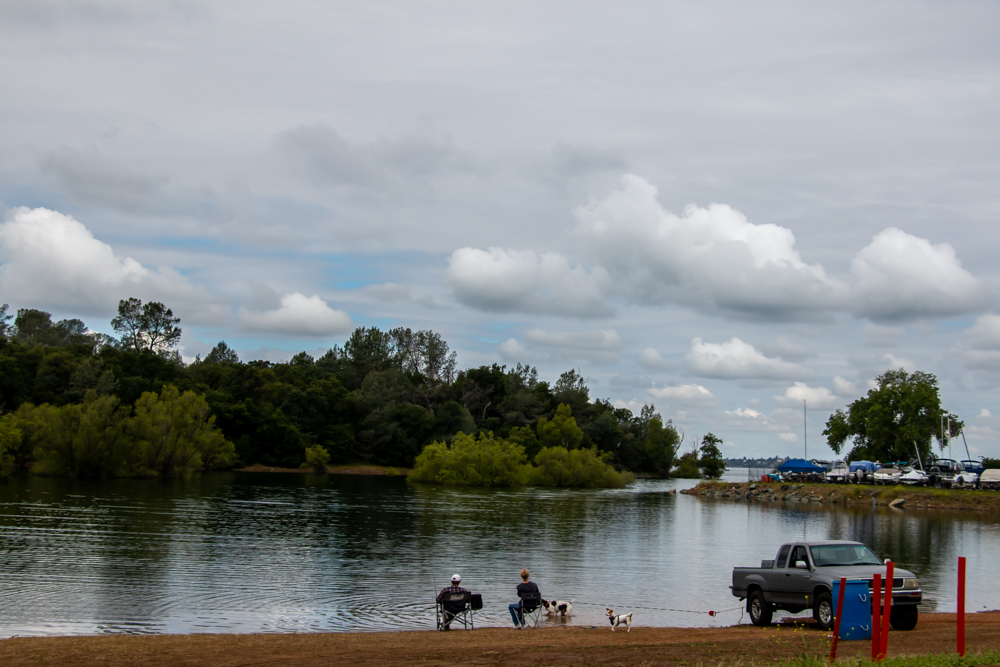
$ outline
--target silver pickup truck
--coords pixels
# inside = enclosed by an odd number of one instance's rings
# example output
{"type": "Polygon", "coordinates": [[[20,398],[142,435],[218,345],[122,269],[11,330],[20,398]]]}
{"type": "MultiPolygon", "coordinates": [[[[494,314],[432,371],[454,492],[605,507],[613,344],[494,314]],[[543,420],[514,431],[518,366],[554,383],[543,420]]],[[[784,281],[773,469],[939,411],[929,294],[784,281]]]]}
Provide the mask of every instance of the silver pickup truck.
{"type": "MultiPolygon", "coordinates": [[[[866,580],[871,590],[873,575],[877,573],[885,577],[887,566],[863,543],[844,541],[810,541],[789,543],[781,546],[775,560],[764,560],[759,568],[747,567],[734,567],[731,590],[734,596],[747,600],[747,610],[754,625],[763,626],[770,624],[773,611],[780,610],[796,613],[812,608],[814,617],[823,630],[833,626],[832,583],[845,576],[848,580],[866,580]]],[[[911,630],[916,626],[918,617],[917,605],[923,600],[916,576],[906,570],[894,569],[893,596],[890,618],[891,626],[897,630],[911,630]]]]}

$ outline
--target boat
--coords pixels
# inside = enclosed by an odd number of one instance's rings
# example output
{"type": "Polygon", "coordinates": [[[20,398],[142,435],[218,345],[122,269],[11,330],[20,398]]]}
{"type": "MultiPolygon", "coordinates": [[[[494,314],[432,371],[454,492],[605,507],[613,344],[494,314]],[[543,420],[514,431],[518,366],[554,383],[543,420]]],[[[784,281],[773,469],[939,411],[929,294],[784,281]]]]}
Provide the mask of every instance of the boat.
{"type": "Polygon", "coordinates": [[[893,463],[888,463],[877,470],[872,475],[874,484],[887,485],[896,485],[904,472],[893,463]]]}
{"type": "Polygon", "coordinates": [[[863,460],[850,462],[849,467],[850,475],[848,481],[852,483],[872,483],[874,479],[874,474],[882,465],[871,461],[863,460]]]}
{"type": "Polygon", "coordinates": [[[960,463],[965,471],[974,473],[981,476],[984,471],[983,462],[974,460],[962,460],[960,463]]]}
{"type": "Polygon", "coordinates": [[[850,474],[849,468],[846,462],[842,461],[835,461],[833,465],[832,469],[827,472],[825,476],[827,482],[834,483],[846,483],[850,474]]]}
{"type": "Polygon", "coordinates": [[[827,473],[825,468],[804,459],[788,459],[775,468],[775,472],[779,473],[783,480],[806,481],[822,481],[827,473]]]}
{"type": "Polygon", "coordinates": [[[905,468],[899,478],[897,483],[902,485],[917,486],[927,486],[930,477],[919,468],[911,466],[912,467],[905,468]]]}
{"type": "Polygon", "coordinates": [[[995,490],[1000,489],[1000,469],[985,469],[980,476],[979,481],[981,488],[986,489],[991,489],[995,490]]]}

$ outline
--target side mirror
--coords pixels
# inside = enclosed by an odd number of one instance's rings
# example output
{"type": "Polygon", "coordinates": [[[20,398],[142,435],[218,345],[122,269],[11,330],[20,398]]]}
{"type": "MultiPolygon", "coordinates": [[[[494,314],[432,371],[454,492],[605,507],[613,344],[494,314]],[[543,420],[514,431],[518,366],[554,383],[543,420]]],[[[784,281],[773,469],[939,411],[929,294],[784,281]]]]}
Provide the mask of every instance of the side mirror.
{"type": "Polygon", "coordinates": [[[806,562],[807,561],[799,560],[795,562],[795,568],[802,569],[808,569],[808,566],[806,562]]]}

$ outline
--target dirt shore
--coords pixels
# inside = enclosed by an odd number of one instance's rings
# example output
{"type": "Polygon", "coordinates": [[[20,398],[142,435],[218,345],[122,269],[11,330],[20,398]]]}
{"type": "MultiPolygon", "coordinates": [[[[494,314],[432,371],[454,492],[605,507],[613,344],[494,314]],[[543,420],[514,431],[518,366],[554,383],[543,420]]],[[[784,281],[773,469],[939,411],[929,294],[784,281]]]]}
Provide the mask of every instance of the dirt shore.
{"type": "Polygon", "coordinates": [[[735,501],[756,502],[776,502],[808,504],[879,505],[895,507],[902,510],[920,510],[924,509],[996,512],[1000,511],[1000,492],[983,490],[926,488],[922,487],[860,485],[850,484],[752,483],[701,482],[698,486],[682,490],[684,494],[735,501]]]}
{"type": "MultiPolygon", "coordinates": [[[[726,628],[661,628],[633,627],[632,632],[612,632],[609,627],[561,627],[522,631],[505,628],[491,628],[441,633],[431,631],[403,632],[303,634],[111,636],[32,638],[16,638],[0,641],[0,665],[46,665],[69,667],[96,665],[114,667],[182,665],[196,667],[361,665],[383,667],[394,665],[493,665],[516,666],[595,665],[642,667],[665,665],[738,665],[761,664],[804,655],[828,656],[830,635],[811,626],[774,625],[766,629],[745,625],[726,628]]],[[[956,637],[955,614],[924,614],[913,632],[890,632],[889,656],[954,652],[956,637]]],[[[1000,647],[1000,611],[967,615],[967,645],[969,653],[1000,647]]],[[[871,657],[869,641],[839,642],[838,659],[871,657]]]]}

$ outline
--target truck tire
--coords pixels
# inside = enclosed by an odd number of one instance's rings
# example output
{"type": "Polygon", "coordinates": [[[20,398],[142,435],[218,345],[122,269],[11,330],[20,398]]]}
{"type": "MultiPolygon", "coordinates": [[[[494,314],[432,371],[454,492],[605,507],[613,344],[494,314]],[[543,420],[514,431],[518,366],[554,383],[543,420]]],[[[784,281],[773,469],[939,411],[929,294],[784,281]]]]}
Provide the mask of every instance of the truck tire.
{"type": "Polygon", "coordinates": [[[816,596],[816,599],[813,612],[813,616],[822,631],[830,630],[834,624],[834,616],[831,593],[823,592],[816,596]]]}
{"type": "Polygon", "coordinates": [[[771,624],[773,610],[771,605],[767,603],[761,590],[755,590],[749,595],[747,606],[751,621],[756,626],[767,626],[771,624]]]}
{"type": "Polygon", "coordinates": [[[890,624],[892,628],[898,631],[907,631],[912,630],[916,627],[918,619],[918,610],[916,606],[903,606],[899,607],[893,607],[890,612],[890,624]]]}

